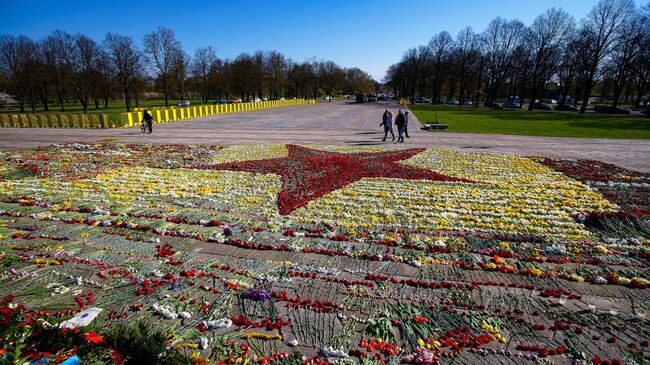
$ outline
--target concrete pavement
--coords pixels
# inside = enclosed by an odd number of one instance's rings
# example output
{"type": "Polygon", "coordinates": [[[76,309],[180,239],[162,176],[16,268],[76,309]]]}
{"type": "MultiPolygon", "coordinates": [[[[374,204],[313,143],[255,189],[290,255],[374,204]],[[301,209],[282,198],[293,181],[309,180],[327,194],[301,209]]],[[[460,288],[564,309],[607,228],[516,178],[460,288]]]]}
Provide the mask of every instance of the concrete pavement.
{"type": "MultiPolygon", "coordinates": [[[[383,111],[388,108],[396,112],[400,105],[392,103],[357,104],[339,101],[252,111],[206,117],[185,121],[155,125],[153,135],[142,135],[139,128],[107,129],[0,128],[0,149],[34,146],[68,142],[92,142],[107,138],[118,138],[117,142],[129,143],[180,144],[210,144],[219,145],[284,143],[354,145],[390,145],[390,142],[381,142],[384,130],[379,125],[383,111]]],[[[462,150],[516,154],[526,156],[544,156],[554,158],[594,159],[645,172],[650,172],[650,140],[573,138],[565,137],[541,137],[422,131],[414,114],[410,113],[410,137],[402,146],[434,147],[451,148],[462,150]]]]}

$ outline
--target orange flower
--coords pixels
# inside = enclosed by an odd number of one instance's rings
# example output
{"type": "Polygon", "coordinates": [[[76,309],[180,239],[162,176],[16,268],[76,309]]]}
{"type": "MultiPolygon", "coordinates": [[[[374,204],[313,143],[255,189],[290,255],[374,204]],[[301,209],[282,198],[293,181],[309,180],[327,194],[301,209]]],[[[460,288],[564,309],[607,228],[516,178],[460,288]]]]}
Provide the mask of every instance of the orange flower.
{"type": "Polygon", "coordinates": [[[495,263],[502,264],[506,264],[506,261],[504,259],[497,255],[495,255],[493,259],[494,264],[495,263]]]}

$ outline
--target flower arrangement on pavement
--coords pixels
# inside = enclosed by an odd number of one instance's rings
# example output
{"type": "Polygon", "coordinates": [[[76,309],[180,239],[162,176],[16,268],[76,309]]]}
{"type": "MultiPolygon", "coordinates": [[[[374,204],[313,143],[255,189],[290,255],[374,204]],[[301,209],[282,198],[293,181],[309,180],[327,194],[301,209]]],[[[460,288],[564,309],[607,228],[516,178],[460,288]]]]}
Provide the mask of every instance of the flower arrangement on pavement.
{"type": "Polygon", "coordinates": [[[545,362],[584,364],[644,363],[650,353],[646,315],[650,275],[650,175],[592,161],[578,161],[429,149],[289,145],[209,146],[94,144],[77,143],[0,152],[0,360],[111,364],[151,363],[208,364],[350,364],[526,363],[545,362]]]}

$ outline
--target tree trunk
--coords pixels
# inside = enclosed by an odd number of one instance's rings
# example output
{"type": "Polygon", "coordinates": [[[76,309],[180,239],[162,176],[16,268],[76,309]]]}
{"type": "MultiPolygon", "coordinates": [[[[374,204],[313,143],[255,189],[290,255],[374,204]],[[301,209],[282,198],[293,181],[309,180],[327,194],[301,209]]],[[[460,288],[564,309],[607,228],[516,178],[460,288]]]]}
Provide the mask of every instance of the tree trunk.
{"type": "Polygon", "coordinates": [[[60,109],[62,112],[65,111],[65,107],[64,106],[65,102],[64,97],[64,92],[63,94],[62,90],[57,90],[57,97],[58,101],[60,104],[60,109]]]}
{"type": "Polygon", "coordinates": [[[588,77],[584,86],[585,88],[583,91],[583,97],[582,104],[580,110],[580,114],[584,114],[586,111],[587,105],[589,101],[589,98],[591,94],[591,90],[593,86],[593,80],[596,70],[596,68],[597,64],[592,64],[592,66],[590,70],[589,71],[588,77]]]}
{"type": "Polygon", "coordinates": [[[48,98],[47,90],[46,92],[44,89],[44,91],[39,94],[41,95],[39,95],[44,108],[44,111],[49,111],[48,98]]]}
{"type": "Polygon", "coordinates": [[[130,97],[128,88],[124,88],[123,90],[125,98],[126,110],[128,112],[130,112],[131,106],[130,97]]]}
{"type": "Polygon", "coordinates": [[[166,78],[164,76],[163,78],[164,95],[165,99],[165,106],[168,107],[169,105],[168,99],[169,99],[168,91],[168,87],[166,78]]]}

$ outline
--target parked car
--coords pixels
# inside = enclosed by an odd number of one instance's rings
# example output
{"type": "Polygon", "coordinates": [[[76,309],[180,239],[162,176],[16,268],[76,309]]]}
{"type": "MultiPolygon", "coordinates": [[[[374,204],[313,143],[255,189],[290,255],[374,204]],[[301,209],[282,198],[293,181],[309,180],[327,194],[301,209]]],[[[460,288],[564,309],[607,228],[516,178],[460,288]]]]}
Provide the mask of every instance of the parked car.
{"type": "Polygon", "coordinates": [[[459,105],[459,102],[457,100],[453,99],[446,99],[445,102],[446,105],[459,105]]]}
{"type": "Polygon", "coordinates": [[[574,105],[564,103],[566,104],[561,104],[556,106],[555,109],[557,111],[569,111],[576,112],[580,110],[574,105]]]}
{"type": "Polygon", "coordinates": [[[484,106],[495,109],[503,109],[502,103],[501,105],[500,103],[493,101],[486,101],[484,104],[484,106]]]}
{"type": "Polygon", "coordinates": [[[382,94],[380,94],[377,96],[377,100],[380,101],[384,101],[388,99],[386,95],[382,94]]]}
{"type": "Polygon", "coordinates": [[[190,102],[186,100],[182,100],[177,103],[178,108],[179,107],[188,107],[190,106],[190,102]]]}
{"type": "Polygon", "coordinates": [[[521,107],[521,105],[517,102],[513,101],[510,101],[505,104],[504,103],[504,108],[510,108],[517,109],[521,107]]]}
{"type": "Polygon", "coordinates": [[[255,98],[250,101],[252,102],[259,102],[263,101],[259,98],[255,98]]]}
{"type": "Polygon", "coordinates": [[[419,97],[415,99],[415,103],[421,103],[423,104],[430,103],[430,99],[429,99],[425,97],[419,97]]]}
{"type": "Polygon", "coordinates": [[[218,99],[213,103],[216,104],[226,104],[228,103],[227,99],[224,98],[220,98],[218,99]]]}
{"type": "Polygon", "coordinates": [[[473,102],[469,100],[468,101],[467,99],[463,101],[463,105],[468,106],[473,106],[473,102]]]}
{"type": "Polygon", "coordinates": [[[368,96],[364,93],[359,93],[357,94],[356,95],[356,103],[367,103],[368,101],[368,96]]]}
{"type": "Polygon", "coordinates": [[[548,104],[546,104],[541,102],[537,102],[533,104],[533,109],[538,110],[552,110],[552,107],[548,104]]]}
{"type": "Polygon", "coordinates": [[[348,100],[354,100],[357,98],[353,95],[349,95],[345,98],[348,100]]]}
{"type": "Polygon", "coordinates": [[[234,99],[230,101],[230,103],[235,104],[242,103],[242,99],[240,98],[236,98],[238,99],[234,99]]]}
{"type": "Polygon", "coordinates": [[[367,102],[377,102],[378,100],[377,96],[376,96],[373,94],[368,94],[367,98],[367,102]]]}
{"type": "Polygon", "coordinates": [[[594,111],[598,113],[615,114],[629,114],[632,112],[628,109],[623,108],[616,106],[617,107],[606,105],[599,105],[594,107],[594,111]]]}

